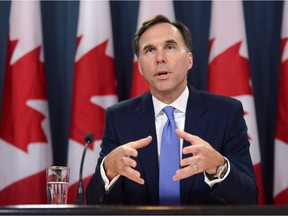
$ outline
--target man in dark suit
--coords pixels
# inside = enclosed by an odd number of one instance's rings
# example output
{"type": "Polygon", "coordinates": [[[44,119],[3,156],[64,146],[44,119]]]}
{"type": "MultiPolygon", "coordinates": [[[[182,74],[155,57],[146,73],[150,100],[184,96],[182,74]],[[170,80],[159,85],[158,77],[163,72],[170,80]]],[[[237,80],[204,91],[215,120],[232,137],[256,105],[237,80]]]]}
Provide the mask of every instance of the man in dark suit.
{"type": "Polygon", "coordinates": [[[249,151],[249,142],[247,136],[247,128],[243,115],[243,109],[241,104],[238,100],[208,93],[198,91],[187,83],[187,72],[193,66],[191,33],[187,27],[179,22],[172,22],[163,16],[159,15],[144,22],[136,34],[133,43],[133,47],[138,59],[140,72],[148,83],[150,87],[150,92],[129,100],[121,102],[111,107],[106,110],[106,125],[103,136],[100,155],[95,172],[87,187],[86,194],[87,204],[161,205],[167,203],[161,202],[159,189],[163,183],[159,183],[162,149],[160,154],[162,131],[167,118],[162,109],[167,106],[173,106],[176,128],[175,132],[180,139],[180,154],[178,162],[178,167],[167,180],[179,184],[179,204],[185,205],[192,204],[257,204],[257,190],[254,172],[249,151]]]}

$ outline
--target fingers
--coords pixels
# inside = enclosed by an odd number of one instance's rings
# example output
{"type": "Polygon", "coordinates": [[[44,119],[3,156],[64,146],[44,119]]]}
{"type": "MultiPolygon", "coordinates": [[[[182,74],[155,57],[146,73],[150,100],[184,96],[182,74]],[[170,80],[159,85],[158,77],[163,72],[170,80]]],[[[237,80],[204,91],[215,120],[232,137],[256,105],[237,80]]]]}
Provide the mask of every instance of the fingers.
{"type": "Polygon", "coordinates": [[[200,137],[190,134],[184,131],[180,131],[179,129],[176,129],[176,133],[179,138],[181,138],[186,141],[191,143],[192,144],[198,143],[202,141],[203,141],[200,137]]]}
{"type": "Polygon", "coordinates": [[[131,157],[137,157],[138,154],[137,149],[139,149],[145,147],[152,141],[152,137],[151,136],[147,136],[147,137],[136,141],[130,142],[115,149],[107,155],[105,160],[104,163],[105,171],[107,176],[110,180],[112,179],[117,175],[121,175],[126,177],[133,181],[134,181],[140,184],[144,184],[144,180],[140,177],[140,173],[136,170],[135,169],[137,165],[136,161],[131,157]]]}
{"type": "MultiPolygon", "coordinates": [[[[123,172],[120,173],[120,175],[122,175],[139,184],[144,184],[144,180],[139,176],[141,176],[139,172],[138,171],[134,169],[137,165],[136,161],[132,159],[129,157],[125,157],[123,160],[124,167],[123,172]]],[[[127,144],[126,145],[130,151],[130,156],[132,156],[136,157],[138,154],[137,149],[139,149],[145,147],[152,141],[152,137],[150,136],[147,137],[136,141],[131,142],[127,144]]]]}
{"type": "Polygon", "coordinates": [[[188,133],[184,131],[180,131],[179,129],[176,129],[176,133],[178,137],[192,144],[183,148],[182,153],[185,154],[190,154],[188,153],[195,155],[200,151],[203,146],[206,142],[199,137],[188,133]]]}
{"type": "Polygon", "coordinates": [[[122,159],[123,165],[119,164],[119,169],[118,167],[119,173],[119,174],[128,178],[131,180],[136,182],[140,184],[144,184],[144,180],[141,177],[140,173],[136,170],[134,169],[137,165],[136,161],[128,157],[123,157],[122,159]]]}
{"type": "Polygon", "coordinates": [[[189,157],[181,160],[180,162],[180,166],[183,167],[191,165],[199,164],[198,163],[200,160],[199,156],[191,156],[193,157],[189,157]]]}
{"type": "Polygon", "coordinates": [[[137,157],[138,155],[137,149],[139,149],[145,147],[152,141],[152,137],[150,136],[147,137],[136,141],[134,141],[130,142],[124,145],[123,147],[125,150],[125,152],[122,152],[127,156],[137,157]]]}
{"type": "Polygon", "coordinates": [[[173,178],[174,181],[184,179],[196,174],[202,172],[201,168],[196,165],[190,165],[188,166],[187,166],[176,171],[175,177],[174,175],[173,178]]]}
{"type": "Polygon", "coordinates": [[[139,149],[145,147],[152,141],[152,137],[150,136],[146,136],[148,137],[135,141],[131,142],[125,145],[133,149],[139,149]]]}
{"type": "Polygon", "coordinates": [[[128,166],[134,168],[138,165],[137,164],[136,161],[129,157],[122,157],[121,160],[122,158],[122,162],[124,166],[128,166]]]}
{"type": "Polygon", "coordinates": [[[143,184],[142,185],[146,182],[141,178],[141,174],[136,170],[132,168],[127,166],[123,173],[119,175],[121,175],[124,176],[135,182],[139,184],[143,184]]]}
{"type": "Polygon", "coordinates": [[[198,173],[202,172],[215,173],[218,166],[223,163],[223,156],[216,150],[207,142],[199,137],[180,130],[176,128],[176,133],[178,137],[190,143],[192,145],[185,146],[182,151],[183,154],[191,154],[184,158],[180,161],[181,169],[177,170],[176,174],[174,177],[175,180],[178,180],[189,177],[198,173]]]}
{"type": "Polygon", "coordinates": [[[176,171],[176,173],[174,177],[172,178],[175,180],[180,180],[186,178],[187,178],[198,173],[203,172],[202,165],[200,161],[200,160],[199,156],[192,156],[181,160],[180,163],[180,164],[182,168],[176,171]]]}

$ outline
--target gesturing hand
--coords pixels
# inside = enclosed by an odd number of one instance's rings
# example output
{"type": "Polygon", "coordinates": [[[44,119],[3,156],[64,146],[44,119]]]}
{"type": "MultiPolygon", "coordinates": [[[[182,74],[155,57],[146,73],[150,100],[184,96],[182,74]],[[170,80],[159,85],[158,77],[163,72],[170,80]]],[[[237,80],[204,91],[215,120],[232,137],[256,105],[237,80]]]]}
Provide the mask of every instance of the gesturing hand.
{"type": "Polygon", "coordinates": [[[186,178],[198,173],[205,171],[209,174],[213,174],[216,173],[217,167],[224,164],[224,157],[217,151],[207,142],[199,137],[176,129],[176,133],[178,137],[183,139],[191,143],[191,145],[183,148],[183,154],[192,154],[192,156],[181,160],[180,164],[182,168],[176,171],[176,175],[172,178],[175,180],[178,180],[186,178]]]}
{"type": "Polygon", "coordinates": [[[110,152],[106,157],[104,163],[104,168],[107,176],[109,180],[112,180],[115,176],[120,175],[127,177],[127,178],[140,184],[144,184],[144,180],[141,177],[139,172],[134,169],[135,168],[137,164],[135,160],[134,160],[129,156],[136,157],[137,157],[138,153],[137,149],[145,147],[152,141],[152,137],[148,135],[148,137],[122,145],[110,152]]]}

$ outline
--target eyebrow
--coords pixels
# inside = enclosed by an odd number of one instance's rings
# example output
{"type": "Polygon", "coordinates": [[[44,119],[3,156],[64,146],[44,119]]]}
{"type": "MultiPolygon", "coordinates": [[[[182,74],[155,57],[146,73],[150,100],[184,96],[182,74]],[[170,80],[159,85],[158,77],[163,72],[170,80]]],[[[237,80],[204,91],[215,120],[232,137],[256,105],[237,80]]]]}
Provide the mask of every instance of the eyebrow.
{"type": "Polygon", "coordinates": [[[143,48],[144,53],[147,49],[155,47],[153,45],[149,44],[147,46],[146,44],[143,48]]]}
{"type": "MultiPolygon", "coordinates": [[[[168,39],[170,40],[166,40],[165,43],[166,44],[177,44],[177,42],[173,39],[168,39]]],[[[143,51],[147,50],[147,49],[155,47],[154,45],[148,44],[149,45],[145,45],[143,48],[143,51]]]]}
{"type": "Polygon", "coordinates": [[[164,42],[167,44],[177,44],[177,43],[174,39],[171,39],[164,42]]]}

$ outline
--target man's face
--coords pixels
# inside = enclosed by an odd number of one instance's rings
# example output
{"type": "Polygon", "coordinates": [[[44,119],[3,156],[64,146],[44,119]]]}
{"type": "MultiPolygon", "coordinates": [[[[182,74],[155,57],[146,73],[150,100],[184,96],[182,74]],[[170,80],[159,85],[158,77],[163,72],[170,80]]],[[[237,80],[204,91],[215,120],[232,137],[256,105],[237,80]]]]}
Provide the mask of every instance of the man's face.
{"type": "Polygon", "coordinates": [[[140,72],[148,83],[152,94],[161,98],[173,94],[176,98],[182,93],[187,84],[187,71],[193,66],[192,54],[191,52],[187,52],[183,37],[177,28],[170,24],[166,23],[160,23],[151,27],[142,34],[139,45],[139,57],[138,59],[140,72]]]}

